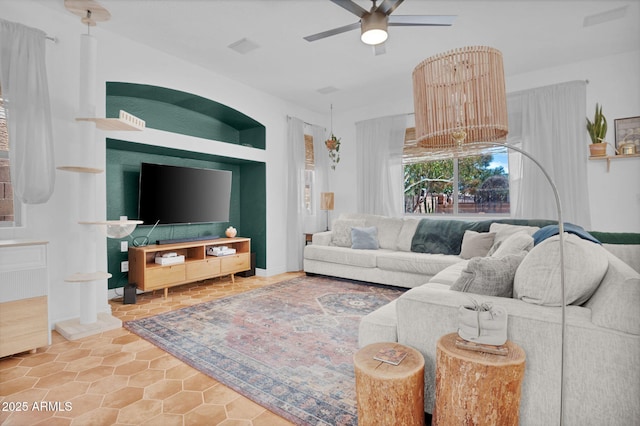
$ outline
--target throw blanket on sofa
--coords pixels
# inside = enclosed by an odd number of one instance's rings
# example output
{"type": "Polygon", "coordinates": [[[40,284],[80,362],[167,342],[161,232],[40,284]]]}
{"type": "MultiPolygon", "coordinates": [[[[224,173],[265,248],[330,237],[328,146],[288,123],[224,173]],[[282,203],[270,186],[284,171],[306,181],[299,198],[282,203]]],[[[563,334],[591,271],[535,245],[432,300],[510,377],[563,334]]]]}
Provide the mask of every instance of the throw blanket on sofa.
{"type": "Polygon", "coordinates": [[[478,232],[488,232],[492,221],[487,221],[473,222],[454,220],[423,219],[419,222],[412,240],[411,251],[415,252],[452,255],[456,255],[460,254],[462,241],[465,231],[470,230],[478,232]]]}
{"type": "Polygon", "coordinates": [[[542,219],[507,219],[476,221],[477,222],[470,221],[446,219],[435,219],[423,218],[419,223],[412,240],[411,251],[421,253],[445,254],[450,255],[459,255],[461,250],[462,241],[465,230],[470,230],[478,232],[488,232],[492,223],[499,223],[515,225],[544,227],[553,224],[557,224],[557,221],[542,219]]]}

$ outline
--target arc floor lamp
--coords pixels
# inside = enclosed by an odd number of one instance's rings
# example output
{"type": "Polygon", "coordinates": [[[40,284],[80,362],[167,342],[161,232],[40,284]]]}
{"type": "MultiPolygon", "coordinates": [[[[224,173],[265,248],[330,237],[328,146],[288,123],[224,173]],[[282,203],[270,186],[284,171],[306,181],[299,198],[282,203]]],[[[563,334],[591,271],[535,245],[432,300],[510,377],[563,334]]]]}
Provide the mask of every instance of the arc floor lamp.
{"type": "Polygon", "coordinates": [[[552,188],[556,203],[559,233],[559,253],[562,306],[561,351],[560,425],[563,424],[564,404],[565,333],[566,329],[565,308],[566,303],[565,292],[564,232],[560,197],[555,183],[542,164],[526,151],[504,142],[508,132],[505,83],[502,55],[499,50],[484,45],[460,48],[428,58],[416,66],[413,72],[413,86],[417,149],[425,153],[430,153],[437,157],[457,157],[475,155],[490,147],[505,147],[520,153],[535,163],[542,172],[552,188]]]}

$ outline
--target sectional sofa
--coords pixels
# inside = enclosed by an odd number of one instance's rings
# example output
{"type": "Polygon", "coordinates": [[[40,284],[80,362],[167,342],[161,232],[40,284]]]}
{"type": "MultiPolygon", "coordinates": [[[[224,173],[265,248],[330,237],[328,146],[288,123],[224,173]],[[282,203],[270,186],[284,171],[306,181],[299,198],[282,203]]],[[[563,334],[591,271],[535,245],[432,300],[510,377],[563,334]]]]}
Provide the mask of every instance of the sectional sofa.
{"type": "MultiPolygon", "coordinates": [[[[441,336],[457,330],[458,308],[474,300],[502,306],[508,311],[508,338],[523,347],[527,356],[520,411],[521,425],[559,424],[560,415],[561,337],[561,301],[559,284],[558,237],[553,231],[555,222],[540,220],[500,220],[470,221],[388,217],[356,214],[343,214],[334,223],[331,231],[314,234],[312,244],[305,247],[304,268],[305,272],[410,288],[401,297],[365,317],[360,323],[359,346],[382,341],[396,341],[418,349],[425,357],[425,411],[431,413],[434,405],[436,343],[441,336]]],[[[568,224],[565,236],[566,298],[564,425],[600,424],[615,425],[637,424],[640,414],[640,234],[588,232],[568,224]]]]}

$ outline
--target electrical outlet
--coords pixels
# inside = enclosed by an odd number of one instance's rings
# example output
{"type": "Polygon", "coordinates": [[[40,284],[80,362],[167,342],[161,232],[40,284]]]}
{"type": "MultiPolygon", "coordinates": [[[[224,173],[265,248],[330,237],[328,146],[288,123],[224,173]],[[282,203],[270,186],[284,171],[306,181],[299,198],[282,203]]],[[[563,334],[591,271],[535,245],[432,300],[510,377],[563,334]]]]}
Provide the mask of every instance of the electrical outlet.
{"type": "Polygon", "coordinates": [[[120,251],[123,252],[127,252],[128,250],[128,242],[125,240],[120,242],[120,251]]]}
{"type": "Polygon", "coordinates": [[[128,272],[129,268],[129,262],[127,261],[122,261],[121,264],[121,272],[128,272]]]}

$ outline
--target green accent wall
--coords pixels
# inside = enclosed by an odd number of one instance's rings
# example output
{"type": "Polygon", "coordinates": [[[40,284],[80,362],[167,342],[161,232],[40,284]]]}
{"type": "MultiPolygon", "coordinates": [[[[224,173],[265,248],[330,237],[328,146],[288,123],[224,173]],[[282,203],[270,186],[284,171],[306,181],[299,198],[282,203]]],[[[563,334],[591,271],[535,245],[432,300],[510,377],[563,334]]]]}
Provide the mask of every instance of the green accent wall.
{"type": "Polygon", "coordinates": [[[117,82],[107,82],[106,91],[106,116],[110,118],[119,117],[119,111],[123,110],[145,120],[146,127],[208,139],[247,146],[260,149],[265,149],[265,127],[261,124],[240,112],[217,102],[195,95],[184,92],[156,86],[117,82]]]}
{"type": "MultiPolygon", "coordinates": [[[[237,227],[239,236],[252,238],[252,250],[256,255],[256,268],[266,268],[266,167],[265,163],[112,139],[106,139],[106,152],[107,220],[117,220],[121,216],[137,219],[140,166],[142,162],[232,171],[232,181],[230,221],[220,223],[167,225],[157,226],[148,237],[148,244],[154,244],[158,240],[223,235],[228,226],[237,227]]],[[[107,110],[117,112],[106,116],[115,117],[122,109],[145,120],[147,124],[156,123],[158,129],[225,142],[264,148],[264,126],[238,112],[213,101],[209,114],[218,113],[222,121],[212,117],[203,117],[204,99],[193,95],[191,103],[186,93],[156,87],[151,91],[150,86],[120,83],[107,83],[107,110]],[[169,104],[162,106],[162,100],[149,98],[167,95],[169,104]],[[176,94],[183,94],[179,107],[176,94]],[[126,87],[128,96],[121,96],[126,87]],[[134,95],[147,96],[137,100],[134,95]],[[127,97],[127,105],[120,101],[127,97]],[[142,113],[130,107],[135,105],[142,113]]],[[[137,227],[131,235],[122,239],[107,239],[108,271],[113,275],[109,280],[109,289],[124,287],[128,281],[127,273],[120,272],[120,263],[128,258],[127,252],[120,252],[120,241],[127,240],[129,245],[143,245],[154,224],[145,224],[137,227]]]]}

